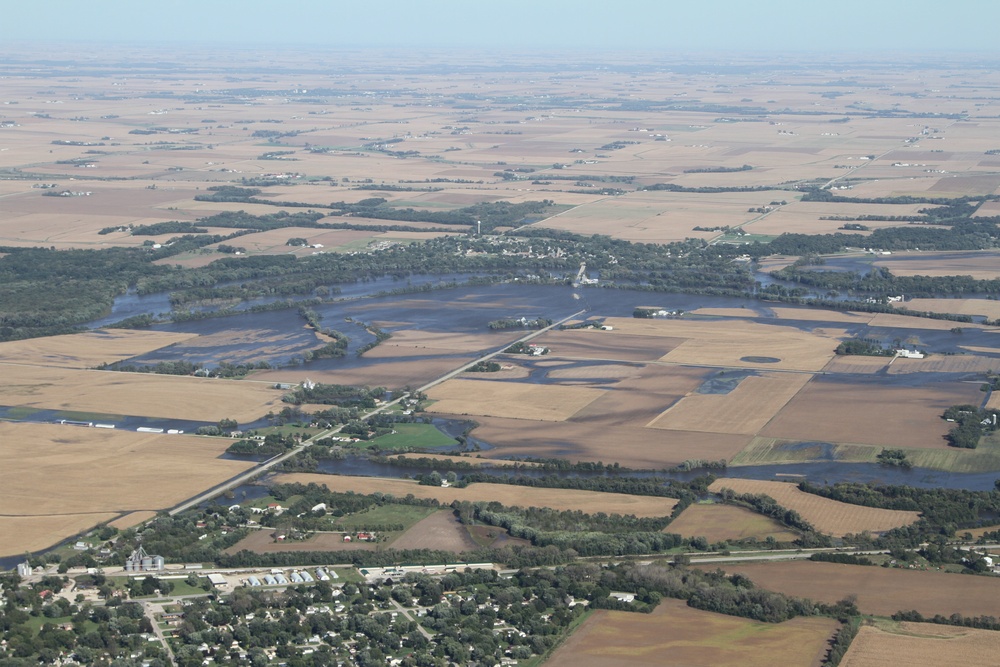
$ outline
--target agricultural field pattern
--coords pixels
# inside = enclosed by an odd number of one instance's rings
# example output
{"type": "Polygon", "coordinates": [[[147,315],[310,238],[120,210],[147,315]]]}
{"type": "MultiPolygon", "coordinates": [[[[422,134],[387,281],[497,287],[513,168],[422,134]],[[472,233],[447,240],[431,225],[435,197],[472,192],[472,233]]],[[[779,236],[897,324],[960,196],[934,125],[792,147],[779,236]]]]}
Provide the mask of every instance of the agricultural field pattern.
{"type": "Polygon", "coordinates": [[[58,47],[44,58],[0,44],[0,539],[0,665],[55,664],[142,665],[802,665],[996,664],[1000,627],[1000,70],[974,60],[735,60],[729,63],[603,54],[598,67],[565,54],[540,65],[526,55],[469,53],[460,67],[440,52],[406,62],[372,52],[249,52],[234,58],[217,50],[165,53],[140,45],[84,61],[58,47]]]}

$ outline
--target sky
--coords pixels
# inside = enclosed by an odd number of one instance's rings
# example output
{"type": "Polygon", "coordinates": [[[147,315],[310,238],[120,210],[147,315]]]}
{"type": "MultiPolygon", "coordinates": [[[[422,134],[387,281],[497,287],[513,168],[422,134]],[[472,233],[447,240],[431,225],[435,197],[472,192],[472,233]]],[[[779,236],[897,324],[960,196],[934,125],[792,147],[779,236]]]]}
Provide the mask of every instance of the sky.
{"type": "Polygon", "coordinates": [[[474,48],[515,50],[646,51],[830,51],[845,52],[898,51],[923,52],[947,50],[993,53],[1000,51],[996,34],[1000,21],[1000,0],[835,0],[831,3],[812,0],[522,0],[38,0],[22,3],[8,0],[0,13],[0,43],[27,41],[119,43],[180,43],[206,45],[364,47],[474,48]]]}

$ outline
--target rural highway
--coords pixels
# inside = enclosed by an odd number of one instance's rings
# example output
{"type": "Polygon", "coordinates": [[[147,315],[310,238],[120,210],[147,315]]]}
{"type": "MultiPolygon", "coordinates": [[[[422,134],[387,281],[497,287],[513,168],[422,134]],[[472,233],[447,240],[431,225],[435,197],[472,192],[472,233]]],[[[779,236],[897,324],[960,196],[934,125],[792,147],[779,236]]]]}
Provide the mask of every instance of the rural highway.
{"type": "MultiPolygon", "coordinates": [[[[272,469],[301,452],[315,442],[340,432],[344,425],[340,425],[316,434],[287,452],[263,462],[255,467],[176,506],[168,511],[169,516],[176,515],[248,482],[272,469]]],[[[546,327],[529,333],[515,341],[504,344],[501,348],[473,360],[420,387],[416,391],[423,392],[459,375],[481,361],[487,361],[501,354],[509,347],[519,342],[525,343],[583,314],[587,309],[582,309],[546,327]]],[[[391,408],[410,395],[403,395],[372,410],[359,417],[363,420],[391,408]]]]}

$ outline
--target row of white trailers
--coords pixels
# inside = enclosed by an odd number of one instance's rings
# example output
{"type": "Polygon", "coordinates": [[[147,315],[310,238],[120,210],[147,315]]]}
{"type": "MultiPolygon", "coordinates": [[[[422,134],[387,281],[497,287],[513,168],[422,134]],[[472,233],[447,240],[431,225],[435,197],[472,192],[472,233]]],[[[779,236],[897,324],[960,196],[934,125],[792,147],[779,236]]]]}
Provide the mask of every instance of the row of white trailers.
{"type": "Polygon", "coordinates": [[[322,568],[315,569],[315,577],[306,570],[296,571],[291,572],[287,577],[281,571],[275,571],[260,578],[256,576],[249,576],[244,581],[245,585],[252,587],[262,586],[286,585],[292,583],[309,583],[317,580],[326,581],[339,578],[336,572],[322,568]]]}

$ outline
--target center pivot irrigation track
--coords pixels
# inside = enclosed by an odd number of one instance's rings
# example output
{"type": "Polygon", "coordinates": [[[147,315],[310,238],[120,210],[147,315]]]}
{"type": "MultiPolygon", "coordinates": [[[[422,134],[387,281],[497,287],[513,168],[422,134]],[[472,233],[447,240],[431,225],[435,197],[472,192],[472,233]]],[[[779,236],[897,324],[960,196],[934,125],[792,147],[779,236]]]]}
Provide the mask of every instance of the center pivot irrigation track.
{"type": "MultiPolygon", "coordinates": [[[[274,468],[302,451],[317,441],[340,432],[344,425],[339,426],[318,433],[286,453],[266,461],[257,466],[178,505],[167,512],[171,516],[176,515],[250,481],[274,468]]],[[[479,362],[489,360],[501,354],[509,347],[519,342],[527,342],[583,314],[585,309],[576,312],[546,327],[530,333],[513,342],[507,344],[496,350],[459,367],[420,387],[415,391],[423,392],[459,375],[479,362]]],[[[404,394],[398,398],[366,413],[359,418],[363,420],[390,408],[409,396],[409,394],[404,394]]]]}

